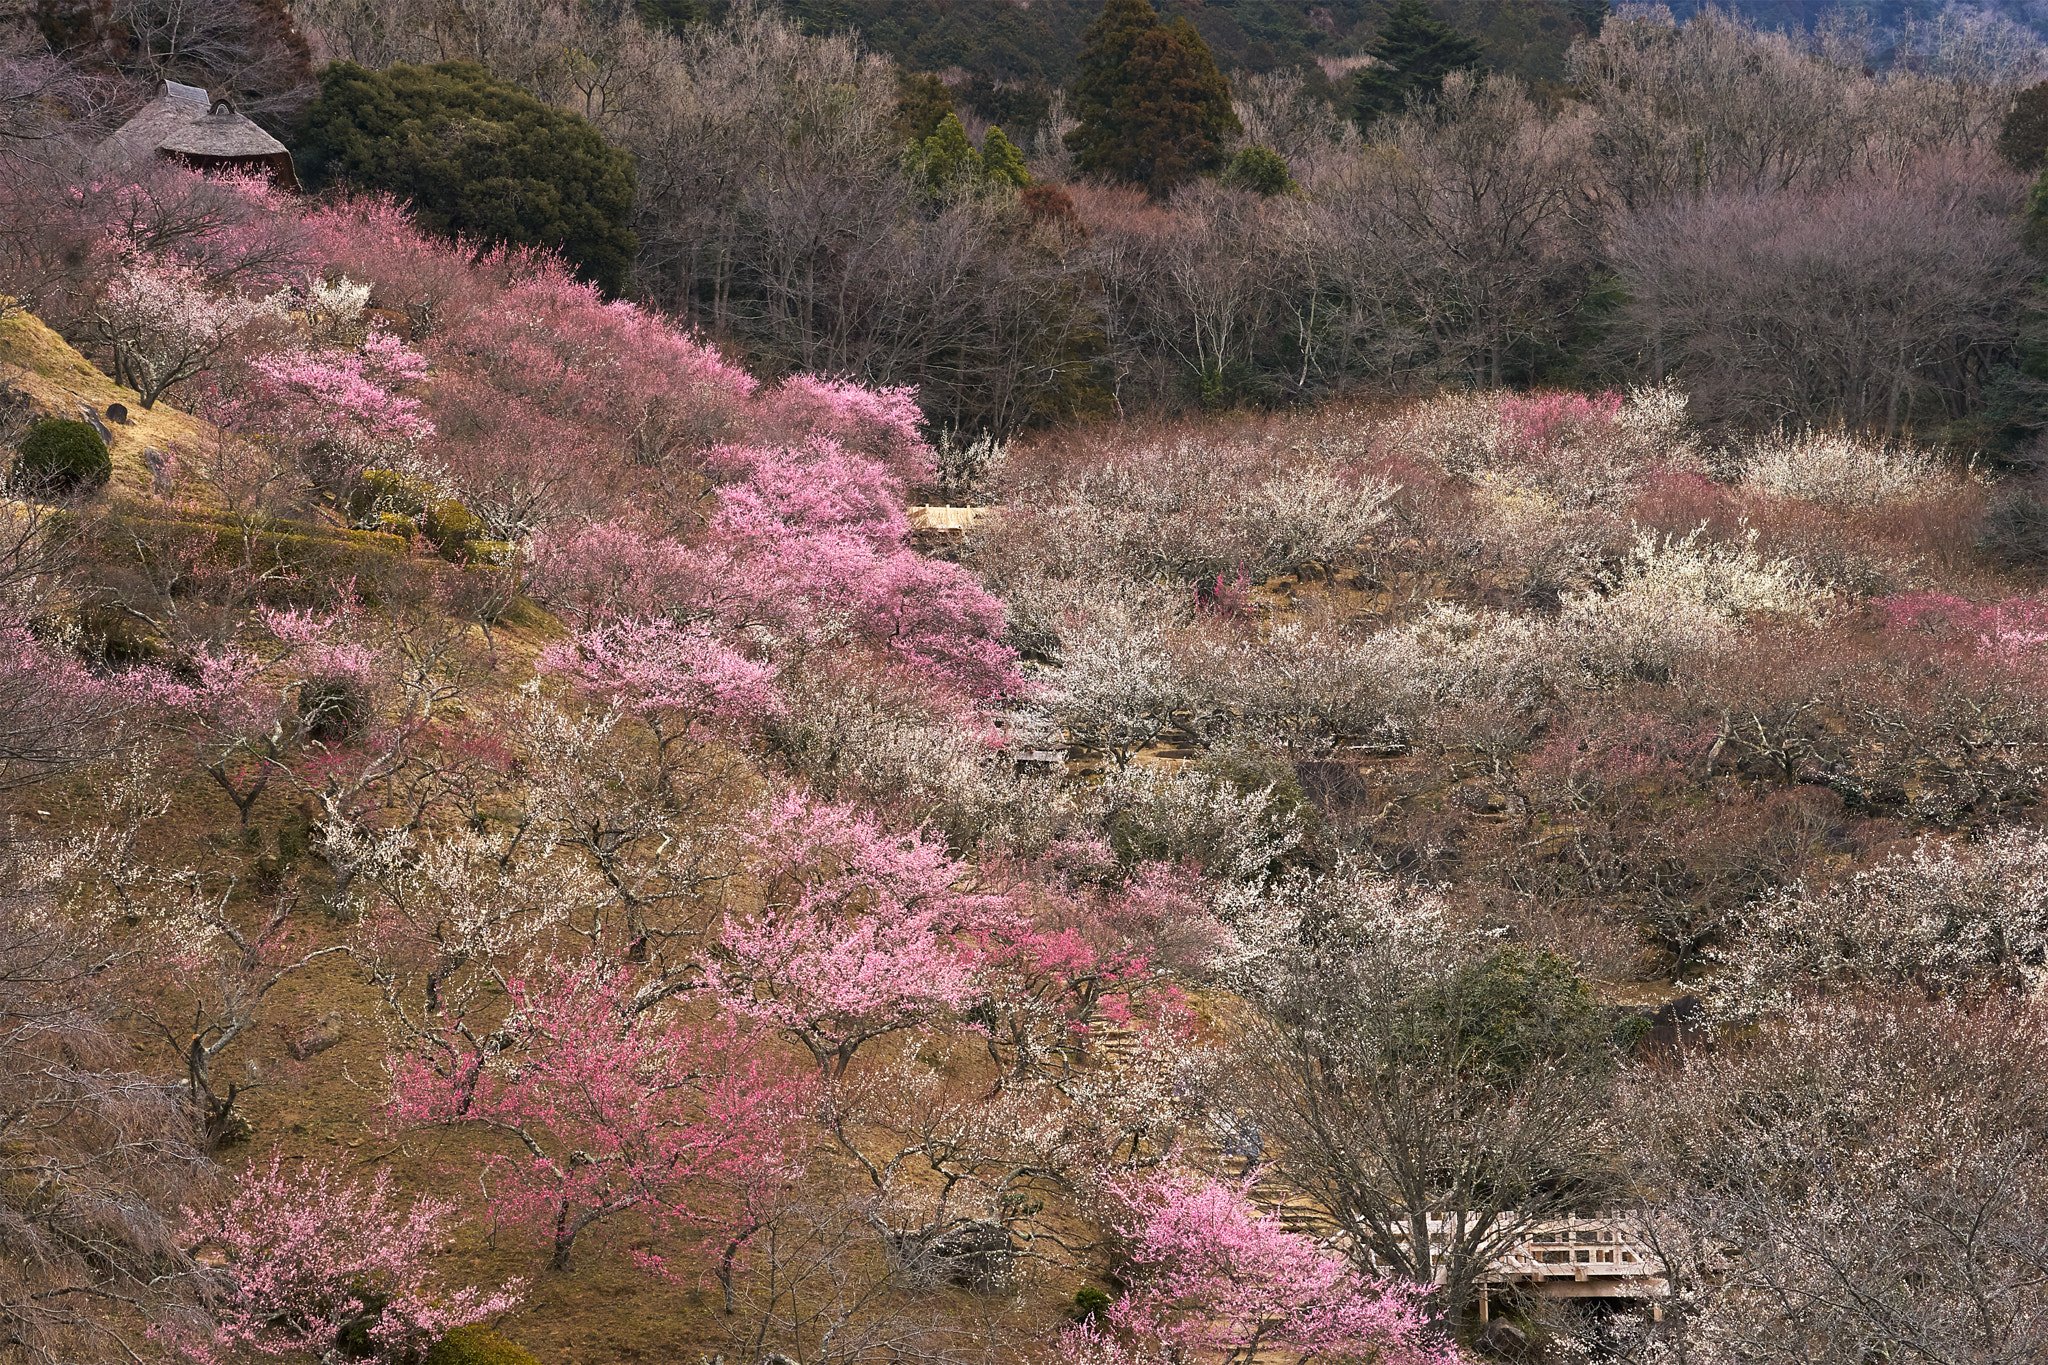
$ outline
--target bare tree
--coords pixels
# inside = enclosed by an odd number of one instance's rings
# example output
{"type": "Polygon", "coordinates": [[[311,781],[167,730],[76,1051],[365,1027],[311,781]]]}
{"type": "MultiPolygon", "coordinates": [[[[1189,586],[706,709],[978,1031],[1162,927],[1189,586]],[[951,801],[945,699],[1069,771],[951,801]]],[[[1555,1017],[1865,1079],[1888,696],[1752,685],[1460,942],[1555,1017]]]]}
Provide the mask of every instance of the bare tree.
{"type": "Polygon", "coordinates": [[[1869,996],[1795,1009],[1750,1039],[1685,1049],[1670,1069],[1639,1071],[1628,1083],[1624,1112],[1643,1161],[1643,1194],[1655,1206],[1665,1262],[1681,1283],[1662,1345],[1678,1359],[1859,1365],[1875,1359],[1947,1365],[2019,1365],[2048,1353],[2048,1224],[2036,1193],[2048,1168],[2048,1030],[2038,1009],[2003,1000],[1970,1012],[1947,1004],[1869,996]]]}
{"type": "Polygon", "coordinates": [[[1952,420],[1973,406],[1988,372],[2015,335],[2034,268],[2013,227],[2023,183],[1998,163],[1950,152],[1918,160],[1896,177],[1868,173],[1822,191],[1736,192],[1647,210],[1618,222],[1609,251],[1631,300],[1623,310],[1620,340],[1647,378],[1679,377],[1693,395],[1697,411],[1707,419],[1850,426],[1894,433],[1917,421],[1952,420]]]}
{"type": "Polygon", "coordinates": [[[120,1005],[85,932],[38,891],[18,847],[0,853],[0,1179],[0,1251],[10,1269],[0,1283],[0,1332],[9,1359],[40,1365],[83,1359],[141,1359],[141,1331],[150,1317],[177,1309],[176,1290],[189,1264],[176,1235],[176,1212],[210,1174],[178,1088],[141,1071],[116,1020],[120,1005]]]}
{"type": "Polygon", "coordinates": [[[1436,894],[1356,873],[1331,879],[1312,897],[1295,936],[1250,982],[1264,1014],[1243,1035],[1235,1103],[1257,1123],[1283,1180],[1309,1197],[1345,1236],[1352,1261],[1365,1273],[1395,1273],[1438,1289],[1442,1310],[1454,1318],[1467,1311],[1486,1267],[1537,1219],[1596,1209],[1615,1193],[1613,1136],[1602,1119],[1614,1068],[1607,1029],[1585,986],[1556,958],[1515,948],[1484,954],[1449,930],[1436,894]]]}

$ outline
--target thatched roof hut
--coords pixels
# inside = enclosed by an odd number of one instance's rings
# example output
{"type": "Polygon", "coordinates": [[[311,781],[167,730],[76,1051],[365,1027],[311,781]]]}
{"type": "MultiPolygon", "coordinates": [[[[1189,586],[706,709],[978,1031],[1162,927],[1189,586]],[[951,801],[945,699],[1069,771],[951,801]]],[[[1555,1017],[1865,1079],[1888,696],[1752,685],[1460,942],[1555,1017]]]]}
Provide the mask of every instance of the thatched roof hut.
{"type": "Polygon", "coordinates": [[[126,164],[151,155],[173,158],[199,169],[231,168],[266,171],[278,187],[296,192],[298,185],[289,150],[240,113],[224,98],[210,98],[206,91],[166,80],[164,91],[101,144],[100,159],[108,165],[126,164]]]}

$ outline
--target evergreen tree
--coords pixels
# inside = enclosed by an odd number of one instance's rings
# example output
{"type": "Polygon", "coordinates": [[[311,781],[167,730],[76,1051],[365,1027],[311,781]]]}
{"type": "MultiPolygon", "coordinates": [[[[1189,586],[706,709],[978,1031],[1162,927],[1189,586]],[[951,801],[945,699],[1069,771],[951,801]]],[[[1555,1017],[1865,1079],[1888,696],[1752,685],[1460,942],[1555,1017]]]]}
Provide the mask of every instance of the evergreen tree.
{"type": "Polygon", "coordinates": [[[1375,63],[1361,70],[1356,79],[1354,116],[1362,128],[1382,115],[1402,109],[1409,95],[1434,96],[1441,88],[1445,77],[1454,70],[1481,67],[1480,44],[1432,16],[1423,0],[1399,0],[1368,50],[1375,63]]]}
{"type": "Polygon", "coordinates": [[[951,91],[938,76],[930,73],[912,73],[898,72],[898,98],[896,108],[896,124],[908,142],[921,143],[935,134],[944,119],[956,111],[951,91]]]}
{"type": "Polygon", "coordinates": [[[1080,60],[1081,73],[1072,90],[1080,125],[1065,136],[1079,169],[1114,176],[1162,196],[1194,176],[1221,168],[1223,143],[1241,130],[1230,102],[1229,89],[1206,44],[1183,17],[1162,25],[1149,0],[1105,0],[1103,12],[1087,32],[1080,60]]]}
{"type": "Polygon", "coordinates": [[[963,183],[971,183],[979,179],[983,170],[983,157],[973,146],[957,114],[949,112],[941,120],[933,134],[922,143],[918,159],[926,182],[933,191],[942,193],[963,183]]]}
{"type": "Polygon", "coordinates": [[[398,64],[376,73],[346,61],[332,63],[321,72],[321,94],[306,114],[295,151],[300,172],[310,190],[341,182],[409,200],[421,224],[436,233],[559,250],[584,278],[613,294],[619,290],[638,246],[632,222],[636,174],[630,154],[609,144],[580,116],[544,105],[516,86],[495,80],[478,65],[452,62],[426,67],[398,64]]]}
{"type": "Polygon", "coordinates": [[[1285,160],[1275,152],[1265,147],[1249,146],[1238,152],[1224,172],[1221,181],[1225,186],[1252,191],[1266,197],[1292,192],[1297,188],[1285,160]]]}
{"type": "Polygon", "coordinates": [[[983,174],[992,183],[1008,183],[1020,189],[1030,186],[1031,179],[1019,150],[1008,139],[999,127],[992,126],[985,135],[981,156],[983,174]]]}

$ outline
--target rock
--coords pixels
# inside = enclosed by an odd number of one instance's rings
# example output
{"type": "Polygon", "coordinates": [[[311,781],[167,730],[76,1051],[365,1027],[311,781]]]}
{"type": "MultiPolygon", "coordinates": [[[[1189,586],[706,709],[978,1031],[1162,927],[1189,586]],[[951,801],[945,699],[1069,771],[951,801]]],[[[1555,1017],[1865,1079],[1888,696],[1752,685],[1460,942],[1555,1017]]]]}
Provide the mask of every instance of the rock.
{"type": "Polygon", "coordinates": [[[104,443],[111,445],[113,438],[110,430],[102,419],[97,409],[89,405],[81,404],[78,410],[82,419],[93,427],[104,443]]]}
{"type": "Polygon", "coordinates": [[[129,418],[128,410],[124,404],[116,402],[108,405],[105,411],[106,419],[116,424],[127,425],[129,418]]]}
{"type": "Polygon", "coordinates": [[[288,1049],[293,1059],[303,1061],[339,1043],[344,1034],[339,1014],[331,1012],[288,1043],[288,1049]]]}

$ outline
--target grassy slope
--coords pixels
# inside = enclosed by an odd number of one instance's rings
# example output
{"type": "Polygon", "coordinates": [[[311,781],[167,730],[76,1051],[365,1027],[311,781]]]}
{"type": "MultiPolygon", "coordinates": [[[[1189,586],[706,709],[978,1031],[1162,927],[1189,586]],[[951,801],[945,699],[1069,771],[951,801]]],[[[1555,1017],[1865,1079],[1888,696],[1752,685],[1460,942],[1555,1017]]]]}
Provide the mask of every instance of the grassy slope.
{"type": "Polygon", "coordinates": [[[145,447],[194,449],[213,437],[212,426],[161,401],[151,410],[142,409],[137,391],[116,384],[55,332],[31,314],[17,313],[0,319],[0,382],[10,382],[29,395],[37,406],[50,414],[76,420],[81,403],[101,411],[117,401],[129,409],[127,425],[109,424],[115,491],[132,495],[147,494],[154,482],[142,455],[145,447]]]}

